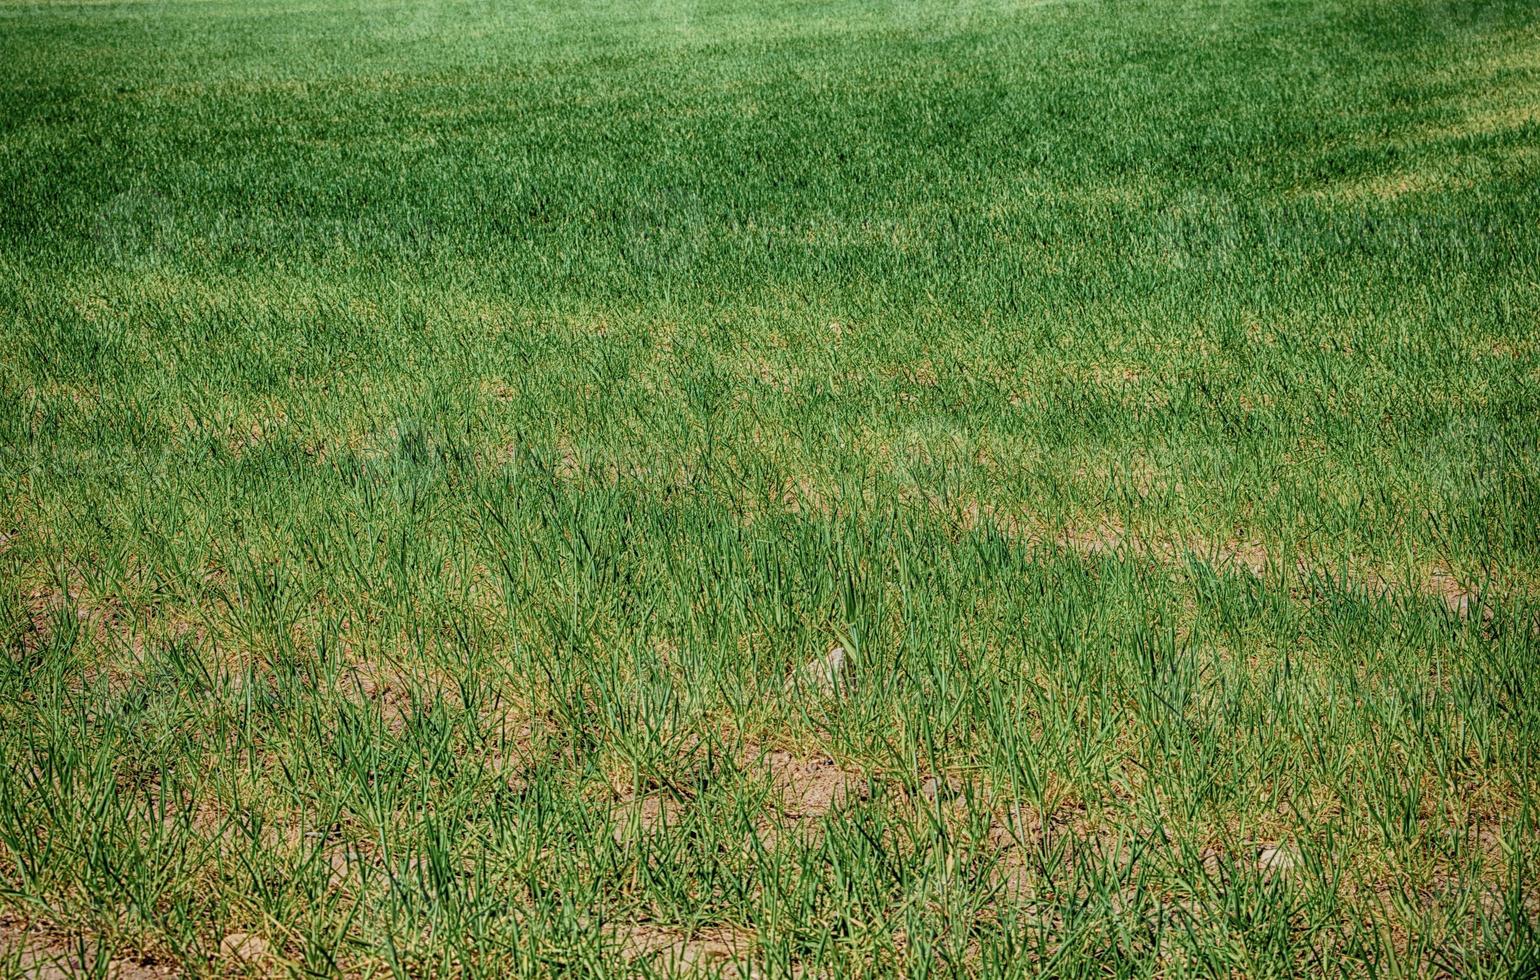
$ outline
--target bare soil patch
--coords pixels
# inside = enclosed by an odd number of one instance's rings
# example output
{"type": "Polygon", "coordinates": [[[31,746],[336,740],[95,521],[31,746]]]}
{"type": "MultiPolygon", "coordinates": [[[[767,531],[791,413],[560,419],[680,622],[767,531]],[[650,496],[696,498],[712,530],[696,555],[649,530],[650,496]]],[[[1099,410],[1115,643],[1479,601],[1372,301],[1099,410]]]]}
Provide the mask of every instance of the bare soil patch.
{"type": "MultiPolygon", "coordinates": [[[[27,980],[60,980],[92,974],[103,967],[104,950],[93,940],[76,940],[37,924],[29,925],[12,917],[0,915],[0,974],[27,980]]],[[[106,959],[105,976],[111,980],[151,980],[181,975],[173,966],[119,957],[106,959]]]]}
{"type": "Polygon", "coordinates": [[[682,976],[706,973],[729,978],[757,976],[757,971],[748,963],[754,948],[754,938],[748,931],[728,926],[715,926],[689,931],[673,927],[649,923],[608,924],[603,930],[607,939],[619,947],[622,956],[631,962],[645,961],[654,969],[669,975],[682,976]]]}

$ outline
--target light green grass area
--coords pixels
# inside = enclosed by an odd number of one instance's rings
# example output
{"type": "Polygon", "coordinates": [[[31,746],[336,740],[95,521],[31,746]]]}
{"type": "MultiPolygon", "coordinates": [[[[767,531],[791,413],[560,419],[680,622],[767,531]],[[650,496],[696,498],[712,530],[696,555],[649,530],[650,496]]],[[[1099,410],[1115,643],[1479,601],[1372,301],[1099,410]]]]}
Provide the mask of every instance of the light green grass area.
{"type": "Polygon", "coordinates": [[[66,956],[80,970],[152,966],[203,974],[574,976],[688,972],[732,977],[1536,974],[1540,956],[1540,7],[1517,0],[862,0],[0,2],[0,976],[66,956]],[[836,644],[848,653],[832,684],[818,665],[836,644]]]}

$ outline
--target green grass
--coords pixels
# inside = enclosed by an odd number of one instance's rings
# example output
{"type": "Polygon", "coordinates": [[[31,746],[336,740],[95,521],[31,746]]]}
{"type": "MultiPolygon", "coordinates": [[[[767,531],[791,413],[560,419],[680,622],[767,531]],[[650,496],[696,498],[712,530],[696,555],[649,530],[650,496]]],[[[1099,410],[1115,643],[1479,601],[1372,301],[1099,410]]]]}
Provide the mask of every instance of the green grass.
{"type": "Polygon", "coordinates": [[[1540,7],[1506,1],[799,2],[0,2],[0,809],[0,975],[68,954],[81,971],[137,963],[205,973],[579,975],[757,968],[765,976],[1531,974],[1540,967],[1540,7]],[[854,666],[830,689],[801,668],[839,643],[854,666]]]}

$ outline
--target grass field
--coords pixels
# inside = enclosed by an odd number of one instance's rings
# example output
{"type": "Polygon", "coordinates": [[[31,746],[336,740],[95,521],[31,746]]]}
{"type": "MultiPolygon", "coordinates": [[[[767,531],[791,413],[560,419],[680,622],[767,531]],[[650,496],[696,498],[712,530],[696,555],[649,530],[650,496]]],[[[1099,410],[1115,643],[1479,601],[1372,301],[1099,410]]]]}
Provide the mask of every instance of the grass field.
{"type": "Polygon", "coordinates": [[[1501,0],[960,0],[612,0],[0,2],[0,974],[613,975],[835,976],[1536,975],[1540,950],[1540,6],[1501,0]]]}

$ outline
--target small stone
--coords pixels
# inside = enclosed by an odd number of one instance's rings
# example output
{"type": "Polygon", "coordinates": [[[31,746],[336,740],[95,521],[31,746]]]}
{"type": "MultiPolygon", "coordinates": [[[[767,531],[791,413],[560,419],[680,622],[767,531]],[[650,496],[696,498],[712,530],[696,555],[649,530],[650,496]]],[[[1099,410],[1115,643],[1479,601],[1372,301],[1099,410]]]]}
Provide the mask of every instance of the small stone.
{"type": "Polygon", "coordinates": [[[353,877],[356,868],[361,868],[364,862],[363,856],[351,848],[341,847],[328,849],[326,855],[328,867],[328,886],[335,889],[347,885],[353,877]]]}
{"type": "Polygon", "coordinates": [[[852,683],[850,658],[842,646],[835,646],[823,657],[809,662],[799,673],[788,680],[785,686],[788,691],[800,683],[810,685],[818,690],[826,693],[847,687],[852,683]]]}
{"type": "Polygon", "coordinates": [[[1210,876],[1217,876],[1223,871],[1223,856],[1219,850],[1211,847],[1200,851],[1198,857],[1203,871],[1210,876]]]}
{"type": "Polygon", "coordinates": [[[921,790],[921,795],[928,801],[934,803],[940,794],[941,790],[941,783],[937,777],[933,776],[926,779],[922,785],[921,790]]]}
{"type": "Polygon", "coordinates": [[[269,958],[272,952],[271,945],[262,937],[246,933],[237,932],[226,935],[220,943],[220,955],[222,959],[234,960],[246,964],[257,964],[269,958]]]}
{"type": "Polygon", "coordinates": [[[1291,870],[1300,864],[1300,856],[1296,848],[1289,844],[1281,844],[1264,846],[1260,849],[1256,863],[1259,870],[1265,873],[1283,872],[1291,870]]]}
{"type": "Polygon", "coordinates": [[[1452,613],[1459,619],[1466,619],[1470,617],[1473,607],[1479,606],[1479,601],[1473,593],[1460,589],[1445,596],[1445,600],[1452,613]]]}
{"type": "Polygon", "coordinates": [[[823,667],[823,675],[831,685],[841,682],[845,679],[849,671],[849,658],[843,646],[834,646],[824,658],[823,667]]]}

